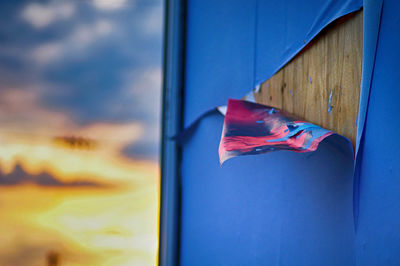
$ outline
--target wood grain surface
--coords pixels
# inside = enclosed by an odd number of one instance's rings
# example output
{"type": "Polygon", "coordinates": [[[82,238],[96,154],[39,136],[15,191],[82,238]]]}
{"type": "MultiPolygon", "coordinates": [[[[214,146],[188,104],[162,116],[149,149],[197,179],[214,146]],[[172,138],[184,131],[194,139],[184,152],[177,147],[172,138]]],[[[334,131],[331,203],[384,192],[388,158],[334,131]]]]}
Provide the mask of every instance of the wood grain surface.
{"type": "Polygon", "coordinates": [[[351,14],[334,22],[322,32],[300,53],[271,78],[262,84],[259,92],[254,95],[257,102],[279,108],[296,115],[300,118],[331,130],[345,136],[355,143],[356,135],[356,120],[358,112],[362,64],[362,11],[351,14]]]}

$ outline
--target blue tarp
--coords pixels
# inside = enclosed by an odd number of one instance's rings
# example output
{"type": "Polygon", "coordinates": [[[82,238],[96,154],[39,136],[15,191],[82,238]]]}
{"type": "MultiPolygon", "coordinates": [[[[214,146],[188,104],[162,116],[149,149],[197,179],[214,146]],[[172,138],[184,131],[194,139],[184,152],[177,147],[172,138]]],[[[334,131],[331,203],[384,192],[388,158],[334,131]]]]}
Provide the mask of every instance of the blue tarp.
{"type": "Polygon", "coordinates": [[[397,132],[400,121],[399,117],[400,111],[400,36],[399,32],[400,26],[400,2],[396,0],[384,0],[374,69],[373,73],[363,139],[360,146],[361,161],[360,166],[360,187],[359,214],[357,234],[357,265],[400,265],[400,143],[397,138],[397,132]]]}
{"type": "Polygon", "coordinates": [[[184,122],[186,127],[204,112],[217,106],[226,104],[228,98],[241,98],[258,84],[268,79],[295,55],[328,24],[339,17],[354,11],[359,10],[362,6],[362,0],[310,0],[306,1],[290,0],[269,1],[263,0],[249,0],[211,1],[193,0],[188,2],[187,23],[185,85],[185,107],[184,122]]]}
{"type": "Polygon", "coordinates": [[[323,141],[316,152],[301,154],[285,151],[253,156],[238,157],[227,161],[220,167],[216,148],[219,142],[224,117],[217,114],[203,119],[189,142],[184,147],[182,159],[182,189],[180,261],[182,265],[354,265],[354,241],[355,241],[352,206],[352,153],[350,149],[340,151],[336,148],[347,144],[342,137],[335,140],[345,142],[340,145],[332,145],[334,141],[323,141]]]}
{"type": "MultiPolygon", "coordinates": [[[[394,0],[384,0],[381,29],[374,27],[379,24],[379,13],[373,11],[381,1],[368,1],[371,11],[365,11],[365,36],[370,41],[364,41],[363,83],[360,107],[362,125],[366,116],[365,127],[358,125],[364,133],[359,146],[356,186],[357,190],[356,200],[359,204],[358,229],[354,232],[353,219],[353,162],[351,149],[339,139],[329,138],[315,153],[301,154],[286,152],[236,158],[219,167],[217,149],[224,118],[215,113],[203,119],[183,148],[182,166],[181,247],[180,259],[182,265],[400,265],[400,183],[399,144],[395,137],[400,106],[397,102],[399,98],[400,37],[397,33],[400,25],[400,4],[394,0]],[[374,53],[377,46],[376,61],[374,53]]],[[[361,7],[362,1],[315,1],[274,1],[258,0],[212,1],[192,0],[188,2],[187,24],[184,114],[184,122],[187,126],[207,110],[226,103],[228,98],[241,98],[258,83],[269,78],[331,21],[361,7]]]]}

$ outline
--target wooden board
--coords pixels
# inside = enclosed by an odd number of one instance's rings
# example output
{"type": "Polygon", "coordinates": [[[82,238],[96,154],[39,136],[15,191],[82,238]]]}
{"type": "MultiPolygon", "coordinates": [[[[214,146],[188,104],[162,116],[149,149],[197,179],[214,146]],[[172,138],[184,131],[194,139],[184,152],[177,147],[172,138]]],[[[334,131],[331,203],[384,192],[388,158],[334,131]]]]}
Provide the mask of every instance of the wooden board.
{"type": "Polygon", "coordinates": [[[270,79],[263,83],[259,92],[254,95],[257,102],[276,107],[296,115],[300,118],[336,132],[349,138],[354,144],[356,137],[356,120],[358,111],[361,76],[362,54],[362,11],[348,15],[335,22],[317,36],[315,40],[270,79]]]}

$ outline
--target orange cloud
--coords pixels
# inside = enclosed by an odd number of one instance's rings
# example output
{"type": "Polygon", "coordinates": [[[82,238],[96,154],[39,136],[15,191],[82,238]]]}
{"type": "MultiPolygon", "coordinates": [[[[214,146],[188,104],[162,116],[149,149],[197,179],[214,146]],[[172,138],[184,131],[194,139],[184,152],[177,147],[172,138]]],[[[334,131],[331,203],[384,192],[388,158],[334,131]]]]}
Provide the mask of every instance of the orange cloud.
{"type": "Polygon", "coordinates": [[[151,176],[157,171],[158,167],[156,163],[141,161],[134,161],[124,156],[122,151],[126,146],[136,142],[144,135],[143,126],[139,123],[98,123],[82,126],[75,123],[67,114],[47,109],[39,105],[36,95],[28,91],[14,90],[10,89],[0,92],[0,146],[0,163],[4,173],[10,173],[19,162],[31,175],[46,171],[63,180],[67,180],[72,176],[85,176],[95,179],[122,181],[127,182],[144,182],[146,176],[151,176]],[[90,139],[96,142],[96,149],[83,150],[71,149],[58,145],[54,145],[54,138],[59,136],[73,136],[90,139]]]}

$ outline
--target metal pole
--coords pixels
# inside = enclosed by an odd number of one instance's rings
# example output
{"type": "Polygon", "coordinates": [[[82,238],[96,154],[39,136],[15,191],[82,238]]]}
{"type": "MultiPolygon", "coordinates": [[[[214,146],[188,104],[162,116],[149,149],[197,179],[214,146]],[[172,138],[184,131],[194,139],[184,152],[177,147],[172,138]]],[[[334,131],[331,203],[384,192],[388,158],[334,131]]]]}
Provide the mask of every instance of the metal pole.
{"type": "Polygon", "coordinates": [[[176,135],[182,128],[182,105],[184,78],[184,56],[185,52],[184,35],[185,13],[184,0],[166,0],[165,4],[164,31],[163,80],[161,151],[161,177],[160,202],[159,254],[158,261],[159,266],[174,266],[179,264],[179,223],[180,189],[179,174],[180,150],[176,142],[170,138],[176,135]]]}

